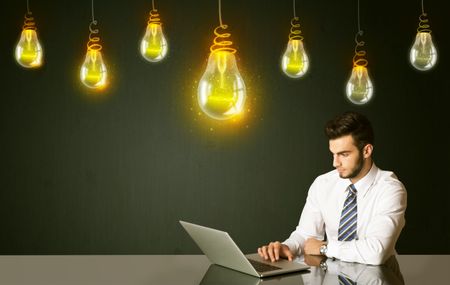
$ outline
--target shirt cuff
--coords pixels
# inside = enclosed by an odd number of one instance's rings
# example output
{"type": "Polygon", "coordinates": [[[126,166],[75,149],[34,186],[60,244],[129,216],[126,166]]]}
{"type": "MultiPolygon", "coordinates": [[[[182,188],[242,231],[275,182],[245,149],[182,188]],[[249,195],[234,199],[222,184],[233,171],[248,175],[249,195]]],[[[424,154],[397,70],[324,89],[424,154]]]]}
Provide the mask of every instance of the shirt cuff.
{"type": "Polygon", "coordinates": [[[299,248],[298,244],[293,241],[287,240],[282,243],[283,244],[289,247],[290,251],[295,255],[301,255],[302,252],[300,246],[299,248]]]}
{"type": "Polygon", "coordinates": [[[338,258],[339,254],[339,243],[341,242],[335,241],[330,241],[332,240],[328,241],[327,248],[326,256],[332,258],[338,258]]]}

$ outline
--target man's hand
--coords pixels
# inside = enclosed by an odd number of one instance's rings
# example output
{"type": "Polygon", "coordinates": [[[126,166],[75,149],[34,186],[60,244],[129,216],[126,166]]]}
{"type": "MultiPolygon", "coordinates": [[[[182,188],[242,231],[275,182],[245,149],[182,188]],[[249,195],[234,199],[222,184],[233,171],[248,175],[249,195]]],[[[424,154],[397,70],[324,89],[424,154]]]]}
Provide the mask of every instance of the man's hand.
{"type": "Polygon", "coordinates": [[[271,262],[273,262],[278,261],[280,257],[286,258],[290,261],[292,261],[294,256],[292,252],[290,251],[289,247],[283,244],[282,244],[278,241],[274,242],[270,242],[267,246],[263,246],[259,248],[258,249],[258,253],[263,259],[267,260],[270,258],[271,262]]]}
{"type": "Polygon", "coordinates": [[[322,261],[326,260],[327,258],[323,256],[311,255],[304,254],[304,261],[306,265],[312,266],[319,267],[322,261]]]}
{"type": "Polygon", "coordinates": [[[304,253],[308,255],[321,255],[320,252],[320,247],[324,244],[326,244],[326,242],[318,240],[313,238],[308,238],[310,239],[307,239],[304,245],[304,253]]]}

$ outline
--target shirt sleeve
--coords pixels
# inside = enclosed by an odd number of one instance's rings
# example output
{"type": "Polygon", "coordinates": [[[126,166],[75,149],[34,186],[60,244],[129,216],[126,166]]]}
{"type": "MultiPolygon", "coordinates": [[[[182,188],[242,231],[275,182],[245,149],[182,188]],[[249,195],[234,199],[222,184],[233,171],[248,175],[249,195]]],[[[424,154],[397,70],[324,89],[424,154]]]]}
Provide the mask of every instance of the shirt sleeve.
{"type": "Polygon", "coordinates": [[[395,252],[395,244],[405,223],[404,216],[406,208],[406,191],[403,186],[396,183],[395,185],[388,185],[388,187],[377,200],[376,211],[368,226],[368,230],[365,237],[357,240],[347,241],[329,240],[328,247],[327,256],[337,258],[344,261],[351,262],[356,262],[375,265],[380,265],[395,252]]]}
{"type": "Polygon", "coordinates": [[[324,238],[324,220],[321,212],[319,206],[318,191],[320,188],[320,183],[317,178],[311,186],[308,192],[307,200],[304,207],[298,224],[295,230],[291,233],[290,237],[283,242],[283,244],[287,245],[292,252],[298,255],[302,254],[302,250],[304,246],[305,241],[309,238],[313,238],[321,240],[325,239],[324,238]]]}

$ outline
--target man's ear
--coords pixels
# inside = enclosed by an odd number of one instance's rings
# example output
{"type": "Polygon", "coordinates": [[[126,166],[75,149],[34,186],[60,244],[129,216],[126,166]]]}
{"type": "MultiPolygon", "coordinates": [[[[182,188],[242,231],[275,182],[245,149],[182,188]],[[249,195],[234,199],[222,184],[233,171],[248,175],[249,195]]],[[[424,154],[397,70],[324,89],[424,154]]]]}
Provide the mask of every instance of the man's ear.
{"type": "Polygon", "coordinates": [[[371,144],[367,144],[363,149],[363,154],[364,158],[368,158],[371,157],[373,150],[373,145],[371,144]]]}

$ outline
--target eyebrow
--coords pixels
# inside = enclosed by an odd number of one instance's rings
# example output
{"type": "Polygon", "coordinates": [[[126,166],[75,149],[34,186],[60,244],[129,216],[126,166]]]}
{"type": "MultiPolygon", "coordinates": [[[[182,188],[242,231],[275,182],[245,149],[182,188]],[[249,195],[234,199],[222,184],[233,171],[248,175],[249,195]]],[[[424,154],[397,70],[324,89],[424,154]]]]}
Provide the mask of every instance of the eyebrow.
{"type": "MultiPolygon", "coordinates": [[[[345,151],[341,151],[334,154],[338,154],[336,155],[352,152],[349,150],[343,150],[345,151]]],[[[332,154],[334,153],[330,150],[330,151],[332,154]]]]}

